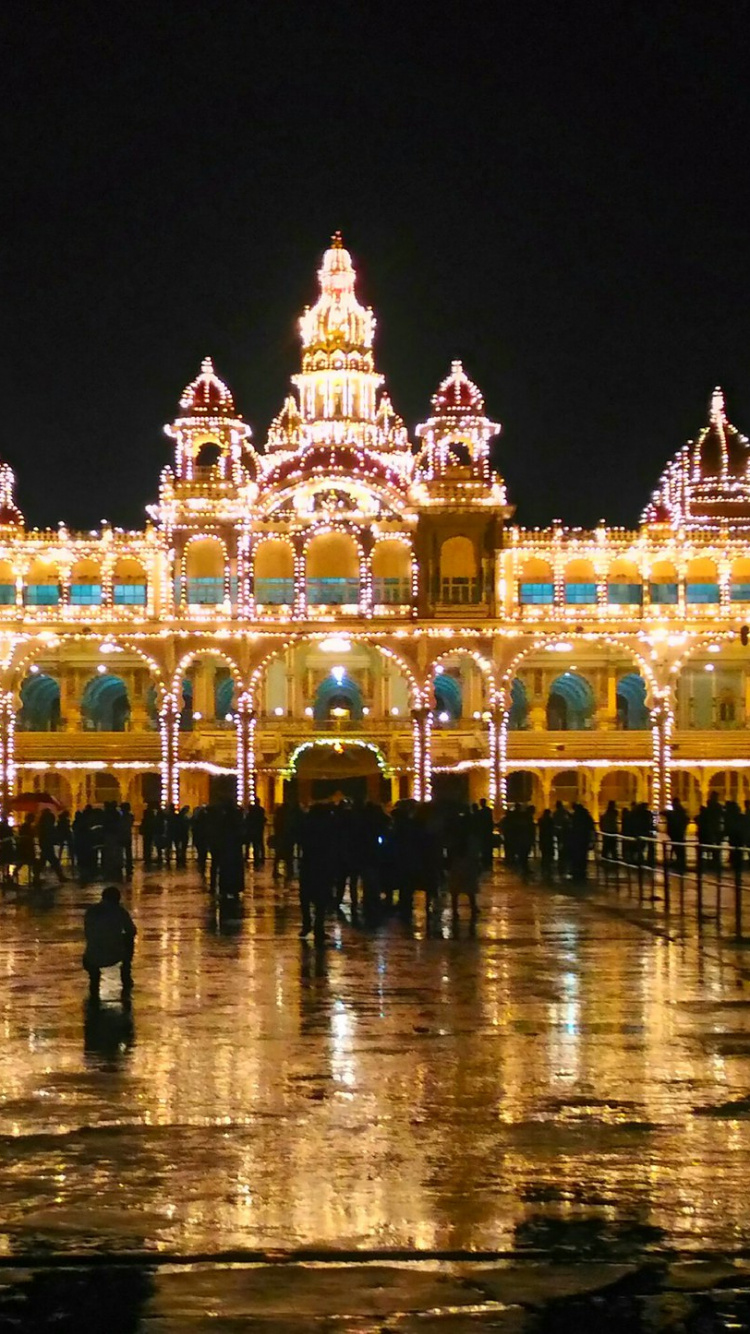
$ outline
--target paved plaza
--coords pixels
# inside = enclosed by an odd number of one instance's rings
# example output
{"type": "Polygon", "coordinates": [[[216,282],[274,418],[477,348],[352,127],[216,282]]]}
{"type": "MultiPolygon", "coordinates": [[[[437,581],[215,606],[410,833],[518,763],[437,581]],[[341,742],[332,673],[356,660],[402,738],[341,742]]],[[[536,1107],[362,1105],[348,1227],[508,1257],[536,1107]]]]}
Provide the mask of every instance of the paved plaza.
{"type": "Polygon", "coordinates": [[[750,953],[610,896],[526,887],[502,871],[484,887],[475,935],[466,912],[455,929],[448,912],[428,936],[419,900],[413,930],[392,919],[369,933],[338,916],[324,952],[300,940],[296,890],[274,887],[266,871],[250,877],[243,903],[219,911],[193,872],[139,876],[125,897],[139,928],[132,1009],[122,1009],[117,979],[105,975],[100,1009],[90,1009],[81,965],[83,910],[100,888],[8,892],[0,907],[0,1149],[1,1317],[38,1284],[59,1284],[61,1258],[74,1267],[119,1256],[129,1322],[101,1328],[202,1329],[207,1310],[264,1330],[318,1328],[313,1322],[289,1323],[300,1302],[320,1318],[354,1313],[360,1323],[335,1323],[338,1330],[410,1329],[405,1311],[433,1311],[434,1328],[527,1328],[516,1304],[535,1285],[606,1286],[653,1264],[713,1275],[718,1258],[742,1287],[750,1240],[750,953]],[[385,1269],[313,1270],[292,1266],[252,1270],[251,1299],[244,1269],[219,1269],[219,1261],[271,1262],[301,1248],[310,1258],[378,1259],[385,1269]],[[481,1292],[467,1279],[469,1252],[489,1264],[481,1292]],[[399,1268],[405,1252],[426,1252],[431,1266],[399,1268]],[[299,1294],[313,1273],[315,1293],[299,1294]]]}

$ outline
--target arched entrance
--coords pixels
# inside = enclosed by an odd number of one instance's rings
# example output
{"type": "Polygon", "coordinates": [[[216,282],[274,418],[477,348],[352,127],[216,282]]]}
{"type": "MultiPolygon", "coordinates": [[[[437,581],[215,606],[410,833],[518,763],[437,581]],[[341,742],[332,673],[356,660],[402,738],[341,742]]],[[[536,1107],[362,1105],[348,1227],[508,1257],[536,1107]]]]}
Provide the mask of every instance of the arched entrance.
{"type": "Polygon", "coordinates": [[[358,744],[341,738],[330,742],[316,741],[302,744],[292,756],[290,784],[298,801],[304,806],[316,801],[341,799],[382,802],[390,800],[390,784],[384,774],[382,755],[374,745],[358,744]]]}

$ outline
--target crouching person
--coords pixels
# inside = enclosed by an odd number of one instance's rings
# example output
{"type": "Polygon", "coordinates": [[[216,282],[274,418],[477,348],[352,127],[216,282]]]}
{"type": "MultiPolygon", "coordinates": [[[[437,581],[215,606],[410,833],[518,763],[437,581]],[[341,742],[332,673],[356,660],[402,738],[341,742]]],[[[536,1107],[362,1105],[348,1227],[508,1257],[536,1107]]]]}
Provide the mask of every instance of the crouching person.
{"type": "Polygon", "coordinates": [[[85,913],[84,926],[86,945],[83,957],[83,966],[89,976],[91,999],[99,999],[101,969],[120,963],[123,993],[129,993],[133,985],[131,969],[136,931],[135,925],[130,915],[120,902],[120,890],[114,885],[103,889],[100,902],[88,908],[85,913]]]}

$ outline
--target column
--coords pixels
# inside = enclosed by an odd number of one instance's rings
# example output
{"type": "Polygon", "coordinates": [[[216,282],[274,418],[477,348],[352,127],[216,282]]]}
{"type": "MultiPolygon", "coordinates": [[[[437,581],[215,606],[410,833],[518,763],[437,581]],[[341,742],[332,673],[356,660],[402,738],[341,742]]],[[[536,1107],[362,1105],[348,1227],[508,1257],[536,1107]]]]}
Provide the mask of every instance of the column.
{"type": "Polygon", "coordinates": [[[359,581],[360,585],[359,600],[359,609],[361,614],[368,617],[372,617],[373,605],[373,588],[371,568],[372,549],[374,544],[371,530],[361,533],[360,541],[359,581]]]}
{"type": "Polygon", "coordinates": [[[431,800],[431,725],[432,717],[430,709],[425,706],[412,708],[413,780],[413,796],[416,801],[425,802],[431,800]]]}
{"type": "Polygon", "coordinates": [[[161,764],[162,794],[162,804],[174,803],[179,805],[179,709],[173,695],[169,694],[164,697],[160,711],[159,718],[162,757],[161,764]]]}
{"type": "Polygon", "coordinates": [[[493,810],[503,810],[507,803],[507,714],[501,703],[495,703],[492,707],[489,723],[489,803],[493,810]]]}
{"type": "Polygon", "coordinates": [[[673,718],[668,688],[655,697],[651,712],[652,734],[652,776],[653,796],[652,805],[655,813],[671,806],[671,738],[673,718]]]}
{"type": "Polygon", "coordinates": [[[243,806],[255,800],[255,740],[256,714],[250,705],[249,697],[245,693],[239,699],[236,716],[237,740],[237,804],[243,806]]]}
{"type": "Polygon", "coordinates": [[[193,714],[200,714],[203,722],[211,723],[215,718],[216,709],[215,704],[215,669],[214,662],[199,658],[194,661],[193,686],[193,714]]]}
{"type": "Polygon", "coordinates": [[[0,809],[3,815],[7,814],[8,802],[14,793],[15,787],[14,739],[15,723],[14,697],[12,692],[1,692],[0,697],[0,809]]]}
{"type": "Polygon", "coordinates": [[[295,592],[294,615],[295,619],[305,619],[307,615],[306,572],[306,560],[304,544],[304,537],[300,534],[295,534],[292,539],[294,550],[294,572],[295,592]]]}

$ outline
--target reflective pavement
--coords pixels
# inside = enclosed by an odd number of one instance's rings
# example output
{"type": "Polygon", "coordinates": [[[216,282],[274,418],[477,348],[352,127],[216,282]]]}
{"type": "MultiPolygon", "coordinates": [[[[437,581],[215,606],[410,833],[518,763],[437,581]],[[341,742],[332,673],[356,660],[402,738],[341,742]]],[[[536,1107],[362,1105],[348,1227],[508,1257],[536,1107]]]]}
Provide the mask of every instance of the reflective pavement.
{"type": "Polygon", "coordinates": [[[466,909],[456,929],[447,913],[428,936],[420,899],[412,931],[393,918],[372,932],[333,919],[325,951],[300,940],[295,889],[275,889],[266,871],[250,877],[244,900],[219,912],[193,872],[140,877],[125,897],[139,928],[132,1010],[123,1010],[117,979],[104,978],[101,1007],[90,1009],[80,963],[82,911],[100,889],[7,893],[0,907],[0,1258],[135,1253],[171,1258],[251,1250],[500,1252],[531,1260],[631,1266],[655,1257],[739,1256],[750,1240],[750,954],[646,917],[638,921],[608,900],[524,886],[502,872],[484,888],[475,936],[466,909]]]}

